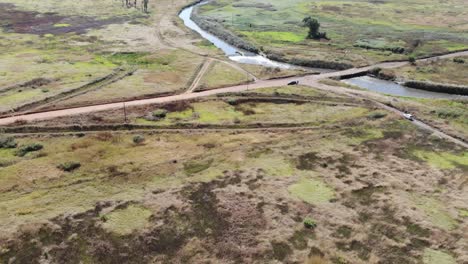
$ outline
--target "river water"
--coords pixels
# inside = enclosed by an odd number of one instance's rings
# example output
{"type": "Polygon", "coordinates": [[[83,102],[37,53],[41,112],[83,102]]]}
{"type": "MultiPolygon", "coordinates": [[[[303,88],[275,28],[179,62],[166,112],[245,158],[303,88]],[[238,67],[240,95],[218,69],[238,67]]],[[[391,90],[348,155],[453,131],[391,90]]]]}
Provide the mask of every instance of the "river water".
{"type": "Polygon", "coordinates": [[[428,91],[406,87],[397,83],[392,82],[379,79],[368,76],[363,76],[354,78],[343,80],[343,82],[363,88],[369,90],[385,94],[400,96],[422,98],[426,98],[455,99],[468,99],[468,96],[456,95],[452,94],[440,93],[428,91]]]}
{"type": "MultiPolygon", "coordinates": [[[[191,15],[195,7],[208,3],[205,1],[200,3],[193,6],[188,7],[182,10],[179,16],[184,22],[185,26],[197,32],[204,38],[209,41],[224,52],[230,59],[238,63],[259,65],[267,67],[279,68],[286,69],[299,69],[303,67],[301,67],[285,63],[283,63],[271,60],[263,56],[245,51],[235,47],[229,44],[212,34],[207,32],[199,27],[191,18],[191,15]]],[[[316,71],[321,72],[329,72],[332,70],[323,69],[307,68],[307,69],[316,71]]]]}

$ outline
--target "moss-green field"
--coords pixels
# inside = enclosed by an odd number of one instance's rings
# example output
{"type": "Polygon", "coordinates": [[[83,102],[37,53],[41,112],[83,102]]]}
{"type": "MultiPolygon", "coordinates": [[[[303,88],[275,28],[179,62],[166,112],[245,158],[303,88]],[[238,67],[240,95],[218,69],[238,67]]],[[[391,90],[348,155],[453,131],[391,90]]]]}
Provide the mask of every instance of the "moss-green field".
{"type": "Polygon", "coordinates": [[[391,70],[389,71],[398,78],[409,80],[413,80],[429,82],[451,84],[466,86],[468,85],[468,56],[461,56],[454,59],[447,59],[424,62],[419,62],[415,65],[409,65],[391,70]]]}
{"type": "Polygon", "coordinates": [[[363,1],[359,0],[345,1],[335,1],[321,0],[312,2],[303,0],[285,1],[281,0],[261,1],[244,1],[216,0],[200,8],[200,15],[222,23],[226,27],[244,38],[259,48],[269,53],[282,55],[286,58],[302,58],[350,63],[356,65],[366,65],[385,60],[404,59],[411,55],[422,56],[459,50],[468,48],[466,13],[468,8],[463,0],[451,0],[442,2],[434,0],[414,0],[363,1]],[[309,15],[321,22],[321,31],[325,31],[331,40],[327,41],[306,40],[307,30],[302,24],[302,19],[309,15]],[[389,51],[395,48],[403,48],[404,52],[400,54],[389,51]]]}

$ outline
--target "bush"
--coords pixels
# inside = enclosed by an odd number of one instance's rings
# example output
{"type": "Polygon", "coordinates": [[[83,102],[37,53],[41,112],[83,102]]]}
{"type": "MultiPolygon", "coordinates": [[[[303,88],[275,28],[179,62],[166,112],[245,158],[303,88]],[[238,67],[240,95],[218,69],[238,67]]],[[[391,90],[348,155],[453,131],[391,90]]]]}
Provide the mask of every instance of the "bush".
{"type": "Polygon", "coordinates": [[[378,76],[378,75],[382,70],[382,68],[378,67],[377,67],[370,69],[369,72],[372,76],[373,75],[378,76]]]}
{"type": "Polygon", "coordinates": [[[459,57],[455,58],[454,57],[453,62],[461,64],[464,64],[465,62],[465,60],[461,58],[457,58],[459,57]]]}
{"type": "Polygon", "coordinates": [[[38,151],[42,149],[43,149],[43,145],[42,145],[38,143],[34,143],[27,145],[23,146],[17,151],[16,155],[20,157],[22,157],[29,153],[30,152],[38,151]]]}
{"type": "Polygon", "coordinates": [[[379,119],[384,117],[388,115],[387,114],[383,112],[373,112],[369,114],[368,117],[372,119],[379,119]]]}
{"type": "Polygon", "coordinates": [[[415,64],[416,62],[416,58],[413,56],[409,56],[408,60],[411,64],[415,64]]]}
{"type": "Polygon", "coordinates": [[[66,162],[57,166],[57,168],[61,170],[66,172],[70,172],[75,170],[81,167],[81,164],[78,162],[66,162]]]}
{"type": "Polygon", "coordinates": [[[168,112],[167,110],[163,109],[158,109],[154,111],[153,110],[152,115],[154,118],[161,119],[165,118],[168,112]]]}
{"type": "Polygon", "coordinates": [[[145,138],[141,135],[137,135],[133,137],[133,142],[136,144],[142,144],[145,140],[145,138]]]}
{"type": "MultiPolygon", "coordinates": [[[[353,65],[345,63],[335,62],[331,61],[313,60],[298,58],[294,58],[290,60],[284,60],[283,58],[283,62],[288,62],[288,63],[300,66],[314,68],[321,68],[339,70],[344,70],[348,69],[353,68],[353,65]]],[[[270,58],[269,55],[268,58],[270,58]]]]}
{"type": "Polygon", "coordinates": [[[236,105],[237,105],[237,99],[233,98],[228,98],[227,101],[228,104],[233,106],[236,105]]]}
{"type": "Polygon", "coordinates": [[[317,225],[315,221],[316,220],[314,220],[310,218],[305,218],[303,222],[305,227],[311,229],[316,227],[317,225]]]}
{"type": "Polygon", "coordinates": [[[17,143],[16,143],[14,138],[10,137],[5,137],[7,138],[0,138],[0,148],[15,148],[17,147],[17,143]]]}

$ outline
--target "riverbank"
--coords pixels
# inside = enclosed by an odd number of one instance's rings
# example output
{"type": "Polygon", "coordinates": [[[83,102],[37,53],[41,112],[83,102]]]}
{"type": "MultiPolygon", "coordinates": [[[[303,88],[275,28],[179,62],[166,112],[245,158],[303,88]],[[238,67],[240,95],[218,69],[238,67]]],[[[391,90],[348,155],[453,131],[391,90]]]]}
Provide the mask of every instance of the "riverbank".
{"type": "Polygon", "coordinates": [[[428,91],[436,92],[440,93],[444,93],[460,95],[468,95],[468,86],[459,86],[455,85],[438,83],[426,82],[410,80],[404,82],[403,85],[412,88],[428,91]]]}
{"type": "MultiPolygon", "coordinates": [[[[427,14],[422,13],[417,2],[406,3],[410,8],[403,11],[394,9],[398,5],[395,0],[391,0],[384,3],[371,2],[367,3],[343,1],[330,2],[321,0],[312,3],[300,0],[287,3],[276,0],[271,0],[262,4],[256,3],[239,3],[235,1],[221,1],[211,2],[201,7],[199,13],[203,17],[216,21],[233,33],[257,47],[266,54],[274,54],[291,63],[295,59],[302,59],[315,62],[320,61],[341,63],[361,67],[382,62],[407,60],[410,56],[420,58],[464,50],[468,47],[468,39],[457,29],[444,24],[442,19],[436,21],[432,24],[423,23],[427,14]],[[311,15],[322,24],[321,30],[327,33],[330,39],[320,41],[307,39],[307,28],[303,26],[302,20],[306,17],[311,15]],[[411,17],[415,20],[408,21],[407,17],[411,17]],[[368,20],[374,23],[362,23],[368,20]],[[424,25],[424,32],[420,29],[424,25]]],[[[435,17],[443,16],[446,6],[430,10],[435,17]]],[[[430,6],[438,6],[435,0],[424,0],[435,4],[430,6]]],[[[464,9],[460,8],[457,12],[462,13],[464,9]]]]}

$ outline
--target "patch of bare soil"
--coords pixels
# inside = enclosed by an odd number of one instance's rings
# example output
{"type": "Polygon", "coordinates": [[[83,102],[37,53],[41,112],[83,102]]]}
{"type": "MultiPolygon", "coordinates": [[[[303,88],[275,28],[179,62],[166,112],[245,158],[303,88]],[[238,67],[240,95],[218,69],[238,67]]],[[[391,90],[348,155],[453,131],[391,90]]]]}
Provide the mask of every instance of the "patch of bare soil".
{"type": "Polygon", "coordinates": [[[130,19],[127,17],[119,17],[100,20],[90,17],[82,17],[78,16],[74,17],[66,17],[60,16],[54,13],[43,13],[24,11],[15,9],[15,6],[11,4],[0,3],[0,26],[7,32],[34,34],[40,35],[47,34],[52,34],[56,35],[70,33],[84,34],[88,29],[99,28],[111,24],[124,23],[130,19]]]}

